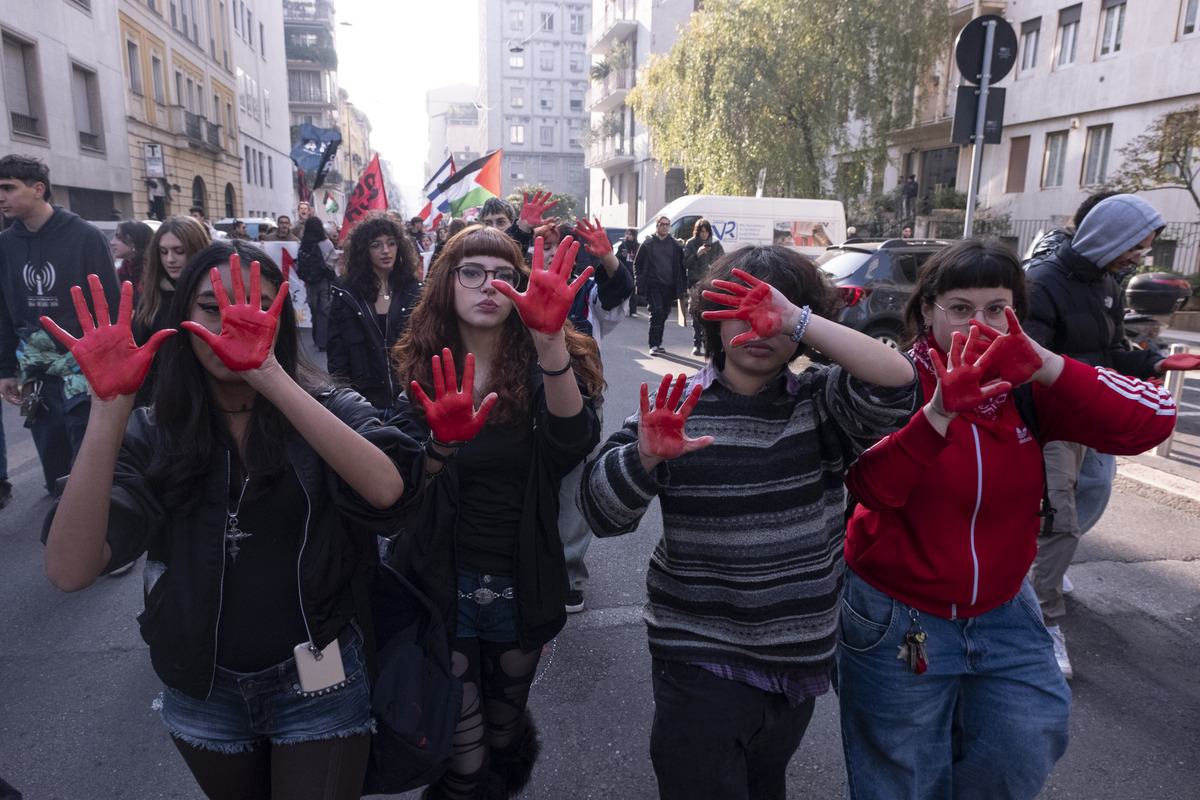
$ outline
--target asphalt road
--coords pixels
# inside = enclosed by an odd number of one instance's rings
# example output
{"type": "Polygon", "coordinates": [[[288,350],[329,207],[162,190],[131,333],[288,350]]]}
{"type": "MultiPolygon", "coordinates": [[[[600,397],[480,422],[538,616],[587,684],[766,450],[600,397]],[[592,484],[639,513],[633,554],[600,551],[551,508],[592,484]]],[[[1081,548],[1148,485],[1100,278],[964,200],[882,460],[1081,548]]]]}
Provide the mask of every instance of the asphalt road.
{"type": "MultiPolygon", "coordinates": [[[[13,407],[3,404],[15,500],[0,516],[0,774],[32,800],[110,798],[202,798],[151,707],[160,690],[134,620],[142,605],[139,575],[102,580],[84,593],[60,595],[44,580],[38,536],[47,505],[35,450],[13,407]]],[[[1075,668],[1072,743],[1040,796],[1048,798],[1195,800],[1200,784],[1200,550],[1198,517],[1134,495],[1118,492],[1099,526],[1083,540],[1071,576],[1075,583],[1066,630],[1075,668]]],[[[531,707],[542,731],[543,754],[524,797],[654,799],[657,791],[647,751],[652,708],[648,654],[640,618],[646,562],[662,527],[656,505],[636,533],[594,543],[587,559],[593,576],[586,593],[587,611],[570,617],[566,628],[548,648],[533,689],[531,707]]],[[[668,324],[668,357],[646,355],[646,317],[626,320],[604,344],[609,393],[604,423],[611,432],[635,406],[640,381],[655,383],[664,371],[694,371],[701,363],[690,356],[690,331],[668,324]]],[[[789,797],[834,800],[843,796],[843,770],[835,697],[821,697],[811,726],[789,769],[789,797]]]]}

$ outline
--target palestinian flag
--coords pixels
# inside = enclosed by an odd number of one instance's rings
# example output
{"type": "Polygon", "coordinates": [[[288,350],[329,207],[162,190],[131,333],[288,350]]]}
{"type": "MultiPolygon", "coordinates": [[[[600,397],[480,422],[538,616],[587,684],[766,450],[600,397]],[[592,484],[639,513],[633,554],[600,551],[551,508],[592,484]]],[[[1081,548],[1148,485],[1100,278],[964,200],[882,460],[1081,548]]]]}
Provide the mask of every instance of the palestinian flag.
{"type": "Polygon", "coordinates": [[[444,198],[449,201],[451,213],[456,216],[461,216],[464,210],[481,205],[490,197],[498,197],[500,192],[501,156],[502,151],[498,151],[482,157],[461,168],[450,178],[438,185],[437,189],[444,198]]]}
{"type": "Polygon", "coordinates": [[[327,213],[332,214],[336,213],[339,207],[334,197],[327,191],[324,194],[324,203],[327,213]]]}

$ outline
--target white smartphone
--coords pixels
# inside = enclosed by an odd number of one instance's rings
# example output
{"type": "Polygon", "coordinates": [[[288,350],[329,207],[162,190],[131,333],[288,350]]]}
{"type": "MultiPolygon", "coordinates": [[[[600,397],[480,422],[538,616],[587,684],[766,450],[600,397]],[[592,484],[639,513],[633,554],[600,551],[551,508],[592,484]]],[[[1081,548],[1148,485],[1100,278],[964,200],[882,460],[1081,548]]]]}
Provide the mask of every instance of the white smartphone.
{"type": "Polygon", "coordinates": [[[309,643],[301,643],[294,648],[294,656],[301,690],[307,693],[320,691],[342,682],[346,679],[340,651],[340,642],[336,639],[320,652],[320,658],[316,657],[309,643]]]}

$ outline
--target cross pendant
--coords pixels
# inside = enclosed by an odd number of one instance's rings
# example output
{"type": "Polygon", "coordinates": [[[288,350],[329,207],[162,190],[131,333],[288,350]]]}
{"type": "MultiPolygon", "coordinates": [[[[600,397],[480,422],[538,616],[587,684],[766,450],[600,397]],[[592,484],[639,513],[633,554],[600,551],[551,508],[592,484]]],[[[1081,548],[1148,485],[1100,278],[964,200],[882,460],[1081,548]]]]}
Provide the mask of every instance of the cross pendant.
{"type": "Polygon", "coordinates": [[[236,516],[230,515],[228,528],[224,536],[225,540],[228,542],[228,552],[233,562],[236,563],[236,558],[240,550],[239,541],[253,535],[240,530],[236,516]]]}

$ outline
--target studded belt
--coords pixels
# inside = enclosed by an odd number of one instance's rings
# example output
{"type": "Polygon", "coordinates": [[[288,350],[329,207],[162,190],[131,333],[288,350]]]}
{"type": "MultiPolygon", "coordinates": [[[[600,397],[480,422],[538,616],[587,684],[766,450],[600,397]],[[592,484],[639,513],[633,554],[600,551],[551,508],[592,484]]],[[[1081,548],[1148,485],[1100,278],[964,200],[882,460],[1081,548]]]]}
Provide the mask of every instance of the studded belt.
{"type": "Polygon", "coordinates": [[[512,600],[514,596],[514,592],[513,587],[509,587],[499,592],[494,591],[488,588],[480,588],[468,593],[458,591],[458,595],[459,599],[468,599],[480,605],[487,605],[499,598],[512,600]]]}

